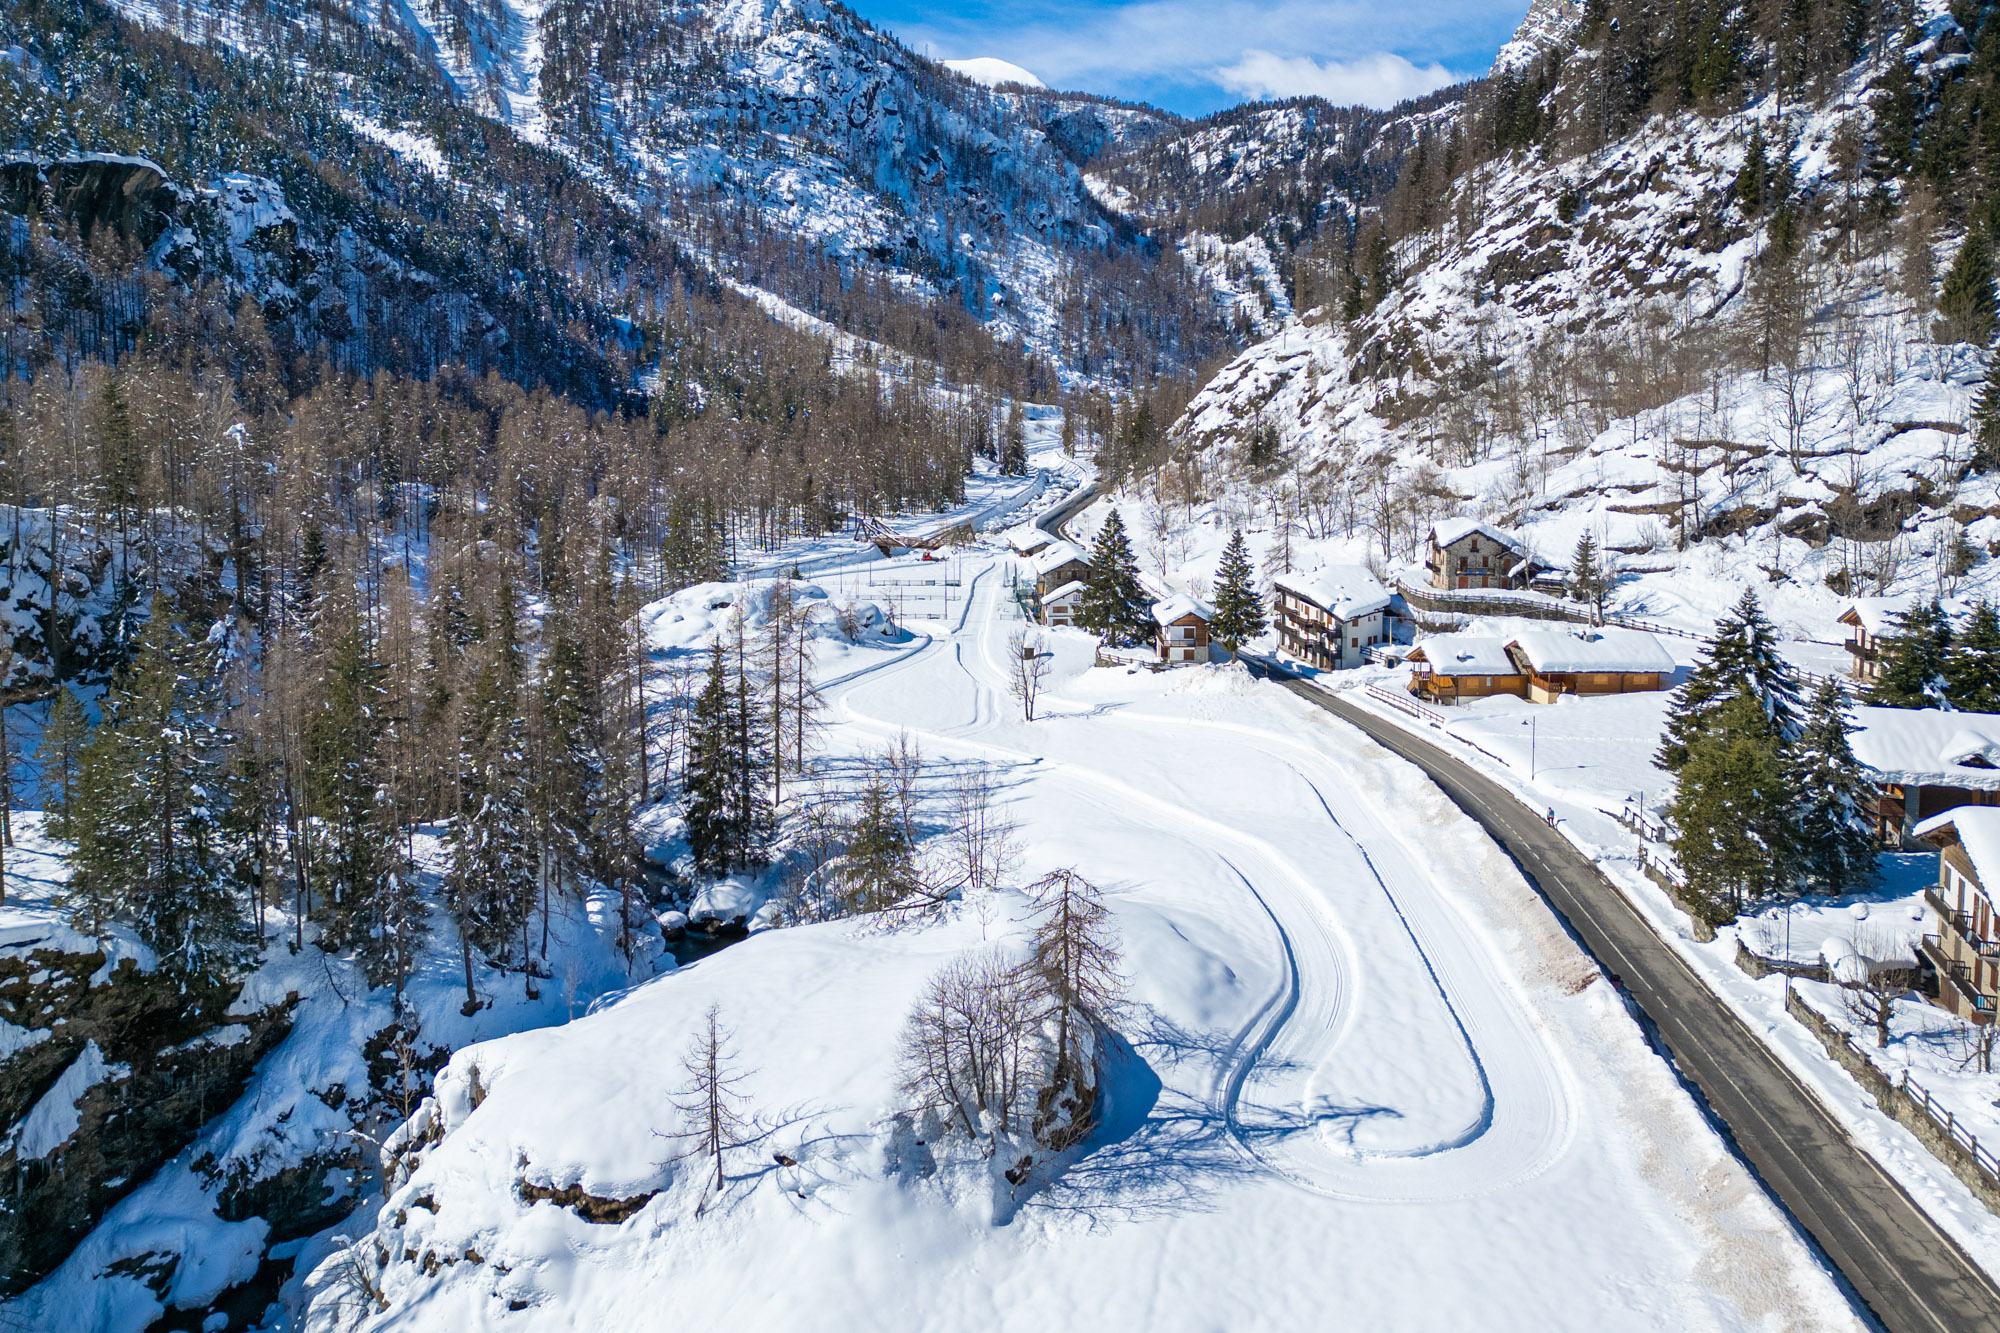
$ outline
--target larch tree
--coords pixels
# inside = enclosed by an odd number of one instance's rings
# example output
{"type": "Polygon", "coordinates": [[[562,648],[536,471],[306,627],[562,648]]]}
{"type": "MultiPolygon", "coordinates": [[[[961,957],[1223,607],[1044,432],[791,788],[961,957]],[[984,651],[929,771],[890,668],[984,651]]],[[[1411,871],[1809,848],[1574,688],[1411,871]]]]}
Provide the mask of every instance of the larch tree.
{"type": "Polygon", "coordinates": [[[719,1005],[711,1003],[704,1015],[703,1023],[681,1064],[687,1080],[673,1103],[686,1119],[686,1128],[672,1136],[686,1143],[685,1155],[709,1159],[713,1172],[713,1187],[718,1196],[726,1186],[725,1155],[749,1142],[752,1128],[742,1087],[748,1075],[738,1067],[730,1042],[732,1036],[721,1024],[719,1005]]]}

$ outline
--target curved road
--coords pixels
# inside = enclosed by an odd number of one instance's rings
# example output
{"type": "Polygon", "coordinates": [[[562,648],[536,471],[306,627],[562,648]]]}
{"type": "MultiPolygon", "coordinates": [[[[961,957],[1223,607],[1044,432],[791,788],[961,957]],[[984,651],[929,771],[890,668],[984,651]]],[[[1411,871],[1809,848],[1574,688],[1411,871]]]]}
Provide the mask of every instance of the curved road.
{"type": "Polygon", "coordinates": [[[1264,663],[1262,669],[1303,698],[1348,722],[1378,743],[1414,763],[1506,849],[1602,965],[1617,975],[1671,1050],[1676,1065],[1696,1084],[1769,1188],[1808,1231],[1890,1333],[2000,1333],[2000,1290],[1869,1155],[1852,1141],[1815,1098],[1689,968],[1589,860],[1500,785],[1422,739],[1264,663]]]}

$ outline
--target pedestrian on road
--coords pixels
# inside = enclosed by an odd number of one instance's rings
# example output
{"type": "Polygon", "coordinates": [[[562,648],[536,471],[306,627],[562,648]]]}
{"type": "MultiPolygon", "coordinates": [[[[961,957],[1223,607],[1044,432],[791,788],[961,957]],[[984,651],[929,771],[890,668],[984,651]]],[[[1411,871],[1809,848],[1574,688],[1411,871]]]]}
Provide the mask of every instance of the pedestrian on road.
{"type": "Polygon", "coordinates": [[[1556,827],[1558,821],[1554,808],[1550,807],[1545,817],[1547,823],[1551,828],[1556,827]]]}

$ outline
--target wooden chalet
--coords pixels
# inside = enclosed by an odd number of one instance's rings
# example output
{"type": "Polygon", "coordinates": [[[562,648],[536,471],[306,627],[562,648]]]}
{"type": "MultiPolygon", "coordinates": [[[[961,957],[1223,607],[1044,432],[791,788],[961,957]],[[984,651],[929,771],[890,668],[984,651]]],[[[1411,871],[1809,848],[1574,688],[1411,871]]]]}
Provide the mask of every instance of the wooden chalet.
{"type": "Polygon", "coordinates": [[[1285,573],[1273,578],[1274,619],[1280,651],[1319,670],[1362,666],[1368,648],[1392,641],[1391,594],[1367,569],[1359,566],[1330,566],[1309,574],[1285,573]]]}
{"type": "Polygon", "coordinates": [[[1663,690],[1671,684],[1676,668],[1673,658],[1652,634],[1641,631],[1608,628],[1573,631],[1532,631],[1519,634],[1506,644],[1507,653],[1527,680],[1526,698],[1535,703],[1552,703],[1564,695],[1605,695],[1663,690]]]}
{"type": "Polygon", "coordinates": [[[1155,646],[1161,661],[1169,663],[1208,662],[1211,656],[1210,625],[1214,615],[1212,608],[1190,596],[1178,595],[1156,603],[1151,610],[1156,627],[1155,646]]]}
{"type": "Polygon", "coordinates": [[[1045,596],[1069,583],[1085,579],[1089,571],[1089,559],[1083,549],[1069,542],[1055,542],[1031,559],[1036,578],[1036,593],[1039,598],[1045,596]]]}
{"type": "Polygon", "coordinates": [[[1529,680],[1508,654],[1505,640],[1495,636],[1444,634],[1429,637],[1416,645],[1406,659],[1412,673],[1407,688],[1409,692],[1437,705],[1453,705],[1466,700],[1503,694],[1526,698],[1529,680]]]}
{"type": "Polygon", "coordinates": [[[1925,890],[1925,905],[1930,909],[1932,930],[1924,935],[1917,953],[1924,991],[1942,1006],[1960,1017],[1979,1024],[1992,1023],[2000,1009],[2000,915],[1993,896],[2000,887],[2000,808],[1966,807],[1924,821],[1914,830],[1921,840],[1939,848],[1939,876],[1935,887],[1925,890]]]}
{"type": "Polygon", "coordinates": [[[1852,710],[1855,727],[1850,736],[1851,749],[1877,786],[1873,813],[1879,837],[1891,846],[1912,842],[1919,824],[1951,809],[2000,806],[2000,715],[1940,710],[1857,706],[1852,710]]]}
{"type": "Polygon", "coordinates": [[[1512,532],[1462,516],[1441,521],[1432,526],[1427,541],[1425,568],[1429,583],[1437,589],[1528,589],[1543,568],[1533,561],[1524,545],[1512,532]]]}

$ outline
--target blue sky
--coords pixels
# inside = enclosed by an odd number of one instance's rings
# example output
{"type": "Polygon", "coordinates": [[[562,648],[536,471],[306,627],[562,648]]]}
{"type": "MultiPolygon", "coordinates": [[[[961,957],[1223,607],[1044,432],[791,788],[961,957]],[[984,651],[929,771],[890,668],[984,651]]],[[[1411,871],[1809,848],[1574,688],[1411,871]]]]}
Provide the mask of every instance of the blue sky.
{"type": "Polygon", "coordinates": [[[1338,102],[1386,105],[1483,72],[1525,14],[1529,0],[1267,0],[964,0],[940,5],[911,0],[849,0],[850,6],[912,47],[940,59],[998,57],[1026,68],[1054,88],[1083,90],[1152,103],[1185,114],[1201,114],[1246,100],[1316,93],[1338,102]]]}

